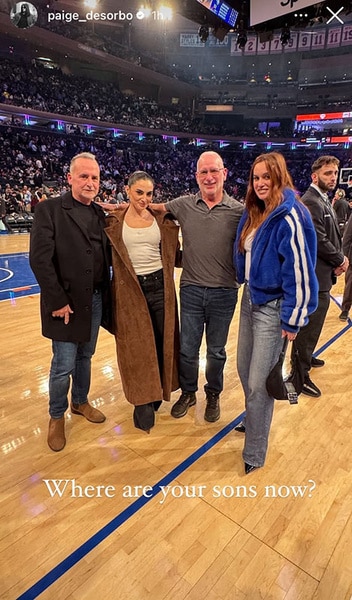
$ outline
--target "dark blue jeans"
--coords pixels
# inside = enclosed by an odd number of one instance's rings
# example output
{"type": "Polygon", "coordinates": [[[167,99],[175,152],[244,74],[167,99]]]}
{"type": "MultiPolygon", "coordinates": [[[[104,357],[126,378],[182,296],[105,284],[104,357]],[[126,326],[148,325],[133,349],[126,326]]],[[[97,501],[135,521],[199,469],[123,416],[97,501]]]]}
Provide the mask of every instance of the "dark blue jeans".
{"type": "Polygon", "coordinates": [[[95,351],[100,326],[102,318],[102,296],[100,291],[93,293],[92,306],[92,315],[91,336],[89,342],[79,343],[57,341],[53,340],[52,344],[53,354],[49,379],[49,413],[52,418],[61,418],[64,414],[68,407],[68,393],[72,375],[72,387],[71,394],[73,404],[85,404],[88,400],[88,394],[90,386],[91,374],[91,358],[95,351]]]}
{"type": "Polygon", "coordinates": [[[223,389],[223,372],[226,360],[226,354],[225,347],[227,340],[229,328],[234,312],[237,300],[238,290],[234,288],[211,288],[189,285],[180,288],[181,323],[180,380],[182,392],[194,392],[198,389],[199,353],[204,330],[205,330],[207,348],[205,373],[206,379],[205,391],[220,393],[223,389]]]}

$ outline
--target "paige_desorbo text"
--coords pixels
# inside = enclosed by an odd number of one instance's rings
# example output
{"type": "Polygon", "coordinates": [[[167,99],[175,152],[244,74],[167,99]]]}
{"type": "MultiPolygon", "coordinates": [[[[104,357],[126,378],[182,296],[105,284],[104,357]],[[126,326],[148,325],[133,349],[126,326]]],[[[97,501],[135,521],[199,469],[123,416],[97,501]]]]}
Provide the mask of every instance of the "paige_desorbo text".
{"type": "MultiPolygon", "coordinates": [[[[123,486],[121,496],[125,498],[135,499],[141,497],[152,498],[161,491],[162,497],[159,502],[162,505],[167,497],[180,498],[204,498],[207,491],[207,485],[177,485],[158,485],[154,486],[146,485],[139,485],[135,486],[127,485],[123,486]]],[[[52,498],[56,496],[60,497],[67,496],[74,498],[114,498],[116,495],[116,487],[112,485],[81,485],[74,479],[42,479],[49,493],[52,498]]],[[[289,496],[298,497],[302,497],[306,496],[311,497],[316,485],[313,480],[309,480],[309,485],[283,485],[279,486],[275,485],[268,485],[263,488],[263,496],[270,498],[286,498],[289,496]]],[[[210,492],[214,498],[253,498],[258,496],[257,485],[244,486],[246,485],[214,485],[210,488],[210,492]]]]}

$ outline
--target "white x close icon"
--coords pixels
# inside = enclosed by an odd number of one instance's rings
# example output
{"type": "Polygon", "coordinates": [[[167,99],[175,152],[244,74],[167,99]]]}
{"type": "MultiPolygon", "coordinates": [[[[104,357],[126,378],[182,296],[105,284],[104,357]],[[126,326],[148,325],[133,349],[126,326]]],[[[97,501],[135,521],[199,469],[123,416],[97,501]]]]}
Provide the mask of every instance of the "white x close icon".
{"type": "Polygon", "coordinates": [[[344,21],[338,16],[340,12],[345,8],[343,7],[341,7],[336,13],[331,9],[328,6],[327,9],[332,15],[329,20],[328,20],[326,24],[328,24],[335,18],[342,24],[344,24],[344,21]]]}

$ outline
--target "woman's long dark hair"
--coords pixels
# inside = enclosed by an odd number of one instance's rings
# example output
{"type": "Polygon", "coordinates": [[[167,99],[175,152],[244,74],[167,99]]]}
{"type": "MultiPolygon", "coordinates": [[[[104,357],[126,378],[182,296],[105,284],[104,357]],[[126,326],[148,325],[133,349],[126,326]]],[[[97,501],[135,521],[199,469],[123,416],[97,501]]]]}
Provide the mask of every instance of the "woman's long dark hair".
{"type": "Polygon", "coordinates": [[[292,179],[287,169],[286,161],[282,154],[275,152],[259,155],[252,164],[246,196],[245,203],[248,213],[248,218],[242,230],[239,242],[239,248],[242,252],[244,248],[244,240],[252,230],[257,228],[275,208],[281,204],[283,197],[283,190],[286,188],[293,190],[296,194],[292,179]],[[255,165],[264,162],[269,173],[272,186],[269,198],[266,203],[259,199],[254,190],[253,181],[253,176],[255,165]]]}
{"type": "Polygon", "coordinates": [[[29,16],[30,14],[29,5],[26,3],[22,3],[21,5],[21,9],[20,11],[21,15],[24,15],[29,16]]]}

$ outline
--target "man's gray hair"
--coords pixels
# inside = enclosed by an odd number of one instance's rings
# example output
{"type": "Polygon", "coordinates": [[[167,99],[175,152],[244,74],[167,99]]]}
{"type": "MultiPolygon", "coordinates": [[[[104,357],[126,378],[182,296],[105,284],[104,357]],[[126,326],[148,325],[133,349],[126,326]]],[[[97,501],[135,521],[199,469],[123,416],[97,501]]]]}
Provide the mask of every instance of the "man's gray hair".
{"type": "Polygon", "coordinates": [[[71,159],[70,166],[70,172],[71,172],[73,167],[76,160],[80,158],[94,160],[96,163],[97,161],[95,155],[89,152],[83,152],[81,153],[76,155],[71,159]]]}

